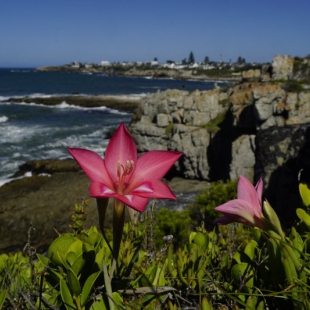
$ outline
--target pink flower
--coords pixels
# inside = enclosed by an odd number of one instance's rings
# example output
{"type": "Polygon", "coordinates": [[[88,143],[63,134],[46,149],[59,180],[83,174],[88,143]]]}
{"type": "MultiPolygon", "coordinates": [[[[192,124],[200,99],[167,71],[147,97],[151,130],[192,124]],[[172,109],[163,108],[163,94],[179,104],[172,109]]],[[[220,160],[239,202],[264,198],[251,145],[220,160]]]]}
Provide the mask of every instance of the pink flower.
{"type": "Polygon", "coordinates": [[[239,178],[237,191],[238,193],[238,199],[234,199],[215,208],[220,213],[224,214],[224,216],[216,220],[215,219],[215,223],[222,224],[228,224],[233,222],[237,222],[246,224],[251,226],[255,226],[262,229],[266,228],[266,220],[263,214],[262,209],[262,197],[263,183],[261,179],[257,182],[255,188],[251,182],[241,175],[239,178]]]}
{"type": "Polygon", "coordinates": [[[136,146],[133,139],[124,124],[122,123],[110,141],[107,147],[104,160],[96,153],[89,150],[77,148],[68,148],[69,152],[79,164],[91,181],[90,188],[90,196],[96,198],[106,198],[113,197],[128,206],[140,212],[144,211],[149,198],[156,198],[177,199],[169,187],[160,180],[183,153],[168,151],[152,151],[145,153],[138,158],[137,153],[136,146]]]}

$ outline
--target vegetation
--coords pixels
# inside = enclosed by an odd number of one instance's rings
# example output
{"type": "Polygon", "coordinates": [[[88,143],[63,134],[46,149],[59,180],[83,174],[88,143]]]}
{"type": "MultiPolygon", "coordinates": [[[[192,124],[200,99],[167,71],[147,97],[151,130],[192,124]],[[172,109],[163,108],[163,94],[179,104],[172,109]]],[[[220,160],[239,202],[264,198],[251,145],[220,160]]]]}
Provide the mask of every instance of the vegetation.
{"type": "MultiPolygon", "coordinates": [[[[125,224],[117,267],[117,276],[113,279],[111,289],[106,284],[106,276],[111,268],[111,236],[106,240],[96,228],[84,229],[86,204],[76,206],[70,232],[62,234],[52,242],[46,255],[36,254],[31,244],[31,232],[34,228],[29,228],[29,241],[23,253],[7,254],[0,255],[0,307],[4,309],[174,309],[192,308],[205,310],[214,309],[309,309],[310,283],[309,258],[307,241],[310,230],[310,217],[307,213],[310,203],[310,190],[306,185],[300,184],[300,192],[306,207],[297,211],[300,222],[284,234],[277,217],[271,208],[264,206],[265,217],[272,225],[270,229],[262,230],[237,224],[216,227],[208,231],[202,226],[196,226],[193,231],[189,230],[189,211],[179,213],[163,209],[157,212],[146,213],[137,226],[132,222],[125,224]],[[163,240],[161,244],[156,244],[159,237],[163,240]],[[173,244],[181,236],[179,245],[173,244]]],[[[212,216],[212,206],[233,197],[235,193],[235,181],[226,183],[217,183],[196,198],[196,204],[206,207],[206,216],[212,216]]]]}
{"type": "Polygon", "coordinates": [[[168,135],[172,133],[174,125],[175,124],[171,123],[165,128],[165,133],[168,135]]]}
{"type": "Polygon", "coordinates": [[[300,81],[293,80],[289,80],[282,84],[282,88],[286,91],[289,92],[298,93],[302,91],[304,91],[304,87],[302,82],[300,81]]]}
{"type": "Polygon", "coordinates": [[[195,201],[190,207],[190,215],[195,222],[196,227],[204,223],[208,228],[215,219],[219,217],[219,214],[214,208],[228,201],[236,198],[237,182],[228,180],[227,182],[220,181],[211,183],[210,187],[199,193],[195,199],[195,201]]]}
{"type": "Polygon", "coordinates": [[[219,113],[216,117],[212,119],[206,124],[201,126],[201,128],[205,128],[206,129],[210,132],[216,132],[220,130],[220,124],[224,121],[226,113],[227,112],[221,112],[223,113],[219,113]]]}

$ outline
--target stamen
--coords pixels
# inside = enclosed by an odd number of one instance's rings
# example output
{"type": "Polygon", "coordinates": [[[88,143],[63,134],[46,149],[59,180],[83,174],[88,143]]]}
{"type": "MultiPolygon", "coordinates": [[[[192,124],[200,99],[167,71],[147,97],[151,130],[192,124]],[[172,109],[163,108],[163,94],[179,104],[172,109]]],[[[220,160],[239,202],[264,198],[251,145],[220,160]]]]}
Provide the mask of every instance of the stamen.
{"type": "Polygon", "coordinates": [[[117,176],[120,177],[121,175],[121,163],[122,162],[118,161],[117,170],[117,176]]]}

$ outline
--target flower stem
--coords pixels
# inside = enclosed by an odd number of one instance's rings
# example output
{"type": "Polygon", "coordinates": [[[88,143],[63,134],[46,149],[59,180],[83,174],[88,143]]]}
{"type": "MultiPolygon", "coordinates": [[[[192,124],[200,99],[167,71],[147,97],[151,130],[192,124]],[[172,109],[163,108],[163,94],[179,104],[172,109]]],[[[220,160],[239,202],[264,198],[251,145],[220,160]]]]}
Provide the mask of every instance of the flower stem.
{"type": "Polygon", "coordinates": [[[125,217],[125,207],[123,203],[116,199],[115,200],[114,204],[113,225],[113,257],[117,264],[121,241],[122,239],[124,225],[125,217]]]}

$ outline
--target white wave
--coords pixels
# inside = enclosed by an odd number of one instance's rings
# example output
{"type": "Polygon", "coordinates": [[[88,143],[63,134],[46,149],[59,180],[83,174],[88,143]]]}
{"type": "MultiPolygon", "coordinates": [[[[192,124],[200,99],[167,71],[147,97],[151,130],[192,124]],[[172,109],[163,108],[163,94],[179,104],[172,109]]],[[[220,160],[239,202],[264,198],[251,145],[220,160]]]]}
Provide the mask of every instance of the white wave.
{"type": "Polygon", "coordinates": [[[71,109],[86,110],[84,111],[90,110],[107,111],[114,114],[127,115],[131,114],[129,112],[121,111],[104,106],[96,107],[85,107],[74,105],[69,104],[65,101],[63,101],[63,102],[57,105],[47,105],[38,103],[30,102],[1,102],[1,104],[10,105],[20,105],[36,107],[43,107],[49,109],[53,109],[57,108],[62,109],[71,109]]]}
{"type": "Polygon", "coordinates": [[[23,127],[11,125],[6,127],[5,130],[1,130],[0,135],[0,143],[8,143],[12,144],[25,143],[31,139],[34,136],[38,135],[39,132],[41,135],[45,133],[50,131],[50,129],[42,126],[37,125],[30,127],[23,127]]]}
{"type": "Polygon", "coordinates": [[[0,123],[3,123],[8,121],[8,117],[4,116],[0,116],[0,123]]]}
{"type": "Polygon", "coordinates": [[[31,177],[32,175],[32,173],[30,172],[26,172],[23,176],[14,178],[0,178],[0,187],[7,183],[8,183],[15,180],[21,179],[27,177],[31,177]]]}
{"type": "Polygon", "coordinates": [[[0,102],[9,100],[11,98],[8,96],[0,96],[0,102]]]}

